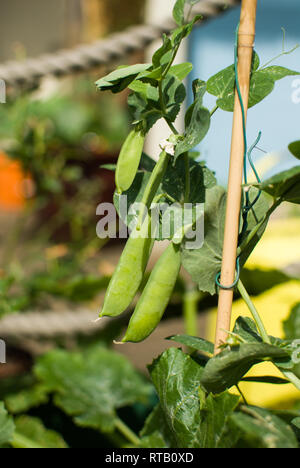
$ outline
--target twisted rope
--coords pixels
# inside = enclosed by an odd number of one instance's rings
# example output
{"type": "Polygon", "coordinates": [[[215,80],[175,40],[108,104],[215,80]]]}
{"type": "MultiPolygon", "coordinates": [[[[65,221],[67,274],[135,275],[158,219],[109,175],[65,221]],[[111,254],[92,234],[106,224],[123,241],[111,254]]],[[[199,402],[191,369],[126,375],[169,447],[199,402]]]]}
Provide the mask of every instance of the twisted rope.
{"type": "MultiPolygon", "coordinates": [[[[129,54],[140,51],[157,39],[164,33],[170,32],[174,27],[174,21],[171,18],[162,25],[138,25],[131,27],[120,33],[114,33],[106,39],[99,40],[87,45],[81,45],[69,50],[62,50],[52,54],[45,54],[39,57],[25,60],[26,61],[10,61],[0,65],[0,78],[5,81],[7,86],[19,86],[17,85],[29,86],[38,82],[44,77],[48,75],[53,75],[59,77],[79,72],[87,71],[100,66],[107,65],[114,61],[122,59],[129,54]]],[[[240,0],[204,0],[195,6],[193,12],[203,16],[203,20],[200,24],[225,12],[229,9],[240,4],[240,0]]]]}
{"type": "Polygon", "coordinates": [[[1,338],[16,338],[20,339],[27,338],[52,338],[58,336],[66,336],[75,335],[79,333],[87,335],[93,334],[102,329],[108,323],[104,320],[96,321],[98,315],[97,311],[93,311],[86,309],[82,309],[75,311],[46,311],[40,312],[18,313],[6,316],[0,320],[0,334],[1,338]]]}

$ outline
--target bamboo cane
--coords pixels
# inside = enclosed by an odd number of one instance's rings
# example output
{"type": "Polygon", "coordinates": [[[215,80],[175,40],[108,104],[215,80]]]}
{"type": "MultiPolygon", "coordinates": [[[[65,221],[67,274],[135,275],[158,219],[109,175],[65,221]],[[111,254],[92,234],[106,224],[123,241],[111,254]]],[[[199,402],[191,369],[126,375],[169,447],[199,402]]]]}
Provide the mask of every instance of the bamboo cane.
{"type": "MultiPolygon", "coordinates": [[[[239,230],[241,203],[241,188],[243,181],[244,144],[243,131],[243,119],[241,106],[237,91],[236,90],[235,97],[230,164],[228,184],[228,193],[226,211],[222,266],[220,282],[222,286],[229,287],[235,282],[236,262],[239,230]]],[[[250,78],[255,34],[256,18],[257,0],[242,0],[240,25],[239,30],[238,55],[238,75],[242,98],[246,115],[247,115],[249,96],[250,78]]],[[[226,341],[231,324],[231,316],[233,296],[233,289],[221,289],[219,295],[218,312],[215,345],[215,353],[220,352],[220,345],[226,341]]]]}

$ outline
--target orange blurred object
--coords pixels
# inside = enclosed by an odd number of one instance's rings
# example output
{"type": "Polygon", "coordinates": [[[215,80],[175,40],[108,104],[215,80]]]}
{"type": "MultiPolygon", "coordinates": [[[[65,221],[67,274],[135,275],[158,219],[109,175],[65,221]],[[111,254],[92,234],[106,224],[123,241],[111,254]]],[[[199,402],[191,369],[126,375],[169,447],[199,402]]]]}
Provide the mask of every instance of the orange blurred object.
{"type": "Polygon", "coordinates": [[[25,204],[25,196],[26,186],[30,179],[23,173],[21,166],[17,161],[10,160],[4,153],[0,153],[0,209],[11,211],[18,211],[22,210],[25,204]]]}

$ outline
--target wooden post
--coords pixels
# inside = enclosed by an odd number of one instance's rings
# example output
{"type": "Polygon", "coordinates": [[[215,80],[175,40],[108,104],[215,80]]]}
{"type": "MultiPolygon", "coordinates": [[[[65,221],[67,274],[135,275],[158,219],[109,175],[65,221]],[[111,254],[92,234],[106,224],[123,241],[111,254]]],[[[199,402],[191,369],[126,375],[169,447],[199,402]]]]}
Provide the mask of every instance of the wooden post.
{"type": "MultiPolygon", "coordinates": [[[[243,133],[243,122],[242,111],[237,91],[236,90],[233,120],[232,140],[228,186],[228,194],[226,212],[222,267],[220,281],[223,286],[228,287],[234,283],[236,268],[236,262],[239,230],[241,203],[241,188],[243,181],[244,142],[243,133]]],[[[238,55],[238,75],[241,92],[246,115],[247,115],[249,96],[250,79],[255,33],[257,0],[242,0],[240,25],[239,32],[238,55]]],[[[215,343],[215,354],[220,351],[219,346],[226,341],[231,324],[231,316],[233,296],[233,290],[220,289],[219,298],[217,323],[215,343]]]]}

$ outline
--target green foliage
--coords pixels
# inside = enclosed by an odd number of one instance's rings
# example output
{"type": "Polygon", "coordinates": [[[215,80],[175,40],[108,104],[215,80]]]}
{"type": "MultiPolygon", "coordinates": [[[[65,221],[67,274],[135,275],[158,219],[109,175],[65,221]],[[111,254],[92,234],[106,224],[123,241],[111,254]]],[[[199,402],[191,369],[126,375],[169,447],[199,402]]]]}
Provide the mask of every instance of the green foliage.
{"type": "Polygon", "coordinates": [[[285,336],[287,340],[293,340],[300,339],[300,303],[296,305],[295,306],[291,311],[289,318],[283,323],[284,328],[285,336]]]}
{"type": "MultiPolygon", "coordinates": [[[[280,66],[272,66],[264,68],[259,68],[259,58],[257,54],[254,57],[252,71],[250,86],[249,103],[249,108],[253,107],[263,100],[273,91],[276,81],[280,80],[288,76],[292,76],[299,75],[300,73],[280,66]]],[[[216,103],[222,110],[232,112],[234,107],[235,83],[235,67],[233,65],[219,72],[208,80],[207,85],[207,91],[218,98],[216,103]]]]}
{"type": "Polygon", "coordinates": [[[9,416],[2,402],[0,402],[0,448],[2,448],[8,444],[12,441],[15,428],[15,426],[11,416],[9,416]]]}
{"type": "Polygon", "coordinates": [[[68,448],[67,444],[66,444],[61,435],[52,430],[46,429],[41,421],[37,418],[26,416],[21,416],[15,419],[15,423],[17,434],[15,437],[14,444],[15,448],[23,448],[27,441],[28,448],[54,448],[59,449],[68,448]],[[21,447],[17,446],[21,443],[21,447]]]}
{"type": "Polygon", "coordinates": [[[300,159],[300,141],[295,141],[289,145],[289,149],[292,154],[298,159],[300,159]]]}
{"type": "Polygon", "coordinates": [[[35,368],[35,373],[40,382],[47,388],[48,392],[54,393],[54,403],[71,416],[78,425],[97,429],[104,432],[113,432],[117,422],[117,409],[127,406],[135,402],[147,402],[150,392],[149,384],[138,374],[123,356],[100,347],[95,347],[80,353],[76,352],[72,353],[58,350],[49,353],[40,359],[35,368]]]}
{"type": "Polygon", "coordinates": [[[300,166],[297,166],[290,169],[275,175],[269,179],[256,186],[267,193],[273,197],[282,201],[285,201],[296,204],[300,204],[300,166]]]}
{"type": "Polygon", "coordinates": [[[281,419],[265,409],[254,407],[244,407],[243,411],[232,415],[231,419],[234,424],[242,434],[243,439],[248,443],[250,447],[263,448],[298,448],[298,444],[295,436],[290,426],[285,423],[281,419]]]}

